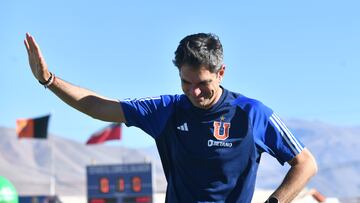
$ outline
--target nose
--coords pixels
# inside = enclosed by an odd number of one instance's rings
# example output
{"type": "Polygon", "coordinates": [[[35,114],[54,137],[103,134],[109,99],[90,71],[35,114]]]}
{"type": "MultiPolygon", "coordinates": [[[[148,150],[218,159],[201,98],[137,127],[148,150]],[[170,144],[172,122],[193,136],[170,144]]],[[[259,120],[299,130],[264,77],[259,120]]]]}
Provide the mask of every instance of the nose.
{"type": "Polygon", "coordinates": [[[191,87],[190,92],[191,95],[195,97],[196,97],[200,96],[201,92],[201,89],[198,87],[191,87]]]}

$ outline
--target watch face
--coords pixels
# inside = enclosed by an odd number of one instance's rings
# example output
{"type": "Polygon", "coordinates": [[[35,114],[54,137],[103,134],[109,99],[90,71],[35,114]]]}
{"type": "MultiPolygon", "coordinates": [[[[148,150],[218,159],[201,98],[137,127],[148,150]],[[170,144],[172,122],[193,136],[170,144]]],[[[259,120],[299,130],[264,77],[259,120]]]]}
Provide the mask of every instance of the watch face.
{"type": "Polygon", "coordinates": [[[279,200],[277,198],[273,197],[271,197],[268,202],[271,203],[279,203],[279,200]]]}

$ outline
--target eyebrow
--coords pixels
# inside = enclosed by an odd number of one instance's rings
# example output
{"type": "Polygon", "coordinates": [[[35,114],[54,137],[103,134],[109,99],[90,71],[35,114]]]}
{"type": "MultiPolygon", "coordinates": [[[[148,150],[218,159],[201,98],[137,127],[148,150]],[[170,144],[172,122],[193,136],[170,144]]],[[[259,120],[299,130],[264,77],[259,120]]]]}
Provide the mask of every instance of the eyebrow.
{"type": "MultiPolygon", "coordinates": [[[[198,84],[202,84],[211,83],[212,81],[212,79],[208,79],[210,80],[204,80],[199,82],[198,84]]],[[[185,83],[191,84],[192,83],[183,78],[181,78],[181,81],[185,83]]]]}

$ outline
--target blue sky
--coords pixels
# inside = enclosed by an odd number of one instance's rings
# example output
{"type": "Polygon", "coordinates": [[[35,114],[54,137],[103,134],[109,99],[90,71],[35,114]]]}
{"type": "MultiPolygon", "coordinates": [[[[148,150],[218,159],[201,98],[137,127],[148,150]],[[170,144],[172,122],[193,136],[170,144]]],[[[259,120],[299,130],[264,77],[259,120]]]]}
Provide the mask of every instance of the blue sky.
{"type": "MultiPolygon", "coordinates": [[[[26,32],[30,32],[38,41],[51,71],[60,77],[72,83],[95,91],[105,96],[121,99],[181,93],[180,83],[177,70],[172,64],[173,54],[180,40],[186,35],[201,32],[211,32],[218,35],[224,46],[225,62],[227,69],[223,84],[227,88],[260,100],[269,106],[285,119],[301,119],[311,121],[318,121],[343,126],[360,126],[360,120],[360,71],[360,24],[359,1],[313,1],[309,0],[297,1],[178,1],[118,1],[114,0],[94,1],[86,0],[40,1],[23,1],[15,0],[0,2],[0,126],[15,128],[15,119],[20,118],[37,117],[51,112],[50,133],[85,143],[90,134],[108,124],[84,115],[67,106],[49,91],[40,86],[31,74],[23,41],[26,32]]],[[[115,144],[130,147],[143,147],[153,144],[152,140],[140,130],[133,128],[124,128],[122,141],[115,144]]]]}

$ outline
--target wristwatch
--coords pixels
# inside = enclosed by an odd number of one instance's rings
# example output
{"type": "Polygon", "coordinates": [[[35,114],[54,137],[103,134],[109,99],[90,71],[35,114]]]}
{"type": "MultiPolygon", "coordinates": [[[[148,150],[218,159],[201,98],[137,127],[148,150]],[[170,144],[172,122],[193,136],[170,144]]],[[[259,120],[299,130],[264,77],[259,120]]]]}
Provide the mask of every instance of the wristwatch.
{"type": "Polygon", "coordinates": [[[275,197],[271,197],[264,203],[279,203],[279,200],[275,197]]]}

